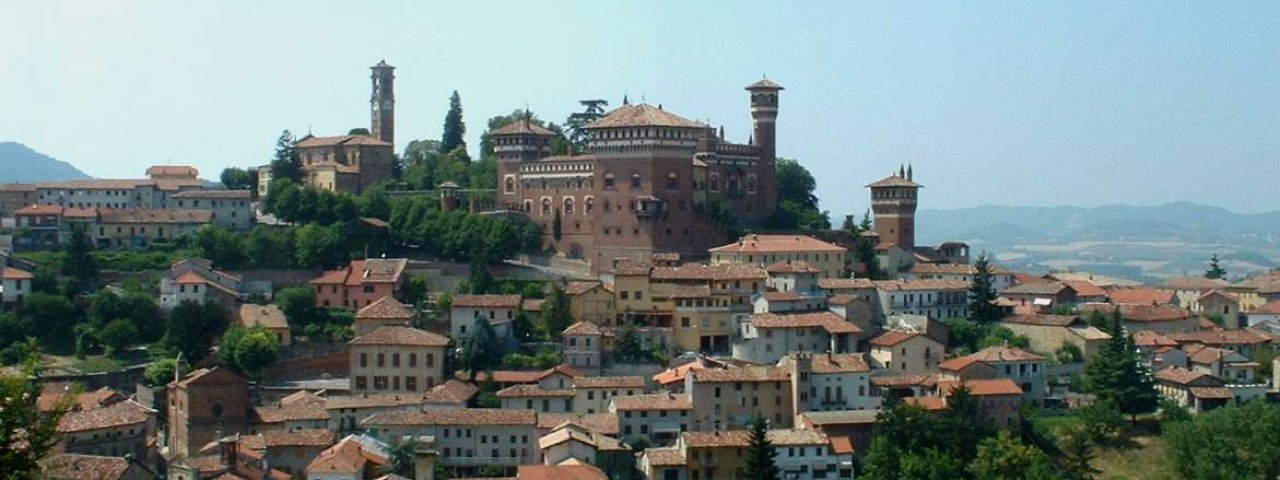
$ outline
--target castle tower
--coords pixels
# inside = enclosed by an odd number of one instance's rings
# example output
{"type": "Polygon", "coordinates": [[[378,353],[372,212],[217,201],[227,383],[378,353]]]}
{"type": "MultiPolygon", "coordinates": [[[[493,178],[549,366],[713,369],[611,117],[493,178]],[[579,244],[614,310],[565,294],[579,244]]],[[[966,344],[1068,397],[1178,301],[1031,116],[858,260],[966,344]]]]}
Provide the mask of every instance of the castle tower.
{"type": "Polygon", "coordinates": [[[874,217],[874,229],[882,243],[892,244],[909,249],[915,246],[914,216],[917,208],[918,190],[924,186],[913,182],[913,173],[901,167],[898,172],[877,182],[867,185],[871,192],[871,200],[874,217]]]}
{"type": "Polygon", "coordinates": [[[785,88],[767,79],[762,79],[744,88],[750,93],[751,113],[753,121],[752,144],[760,147],[762,153],[760,173],[758,181],[760,194],[759,199],[762,217],[768,217],[777,207],[776,176],[776,121],[778,113],[779,92],[785,88]]]}
{"type": "Polygon", "coordinates": [[[377,64],[371,67],[372,92],[371,99],[371,125],[370,132],[372,136],[388,143],[394,144],[394,67],[382,60],[377,64]]]}

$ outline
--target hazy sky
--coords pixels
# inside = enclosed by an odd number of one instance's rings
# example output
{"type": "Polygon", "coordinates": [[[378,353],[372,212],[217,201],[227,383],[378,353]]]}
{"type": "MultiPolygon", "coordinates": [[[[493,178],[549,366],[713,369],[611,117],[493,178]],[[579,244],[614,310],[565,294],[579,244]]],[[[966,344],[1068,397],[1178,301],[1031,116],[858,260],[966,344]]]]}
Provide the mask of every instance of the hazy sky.
{"type": "Polygon", "coordinates": [[[624,94],[724,128],[731,139],[745,142],[750,124],[745,86],[763,75],[784,85],[778,129],[779,155],[800,159],[818,178],[818,195],[833,217],[867,208],[865,185],[907,162],[914,164],[924,207],[945,208],[992,204],[1152,204],[1185,200],[1248,211],[1280,210],[1280,2],[915,2],[583,1],[494,2],[468,0],[444,2],[60,2],[12,2],[0,8],[0,140],[13,139],[103,177],[137,177],[151,163],[189,163],[213,179],[224,166],[260,165],[268,160],[280,129],[335,135],[368,123],[369,67],[383,57],[397,68],[397,148],[416,138],[438,138],[450,90],[460,90],[473,155],[486,118],[528,105],[543,118],[562,121],[584,98],[606,98],[616,107],[624,94]]]}

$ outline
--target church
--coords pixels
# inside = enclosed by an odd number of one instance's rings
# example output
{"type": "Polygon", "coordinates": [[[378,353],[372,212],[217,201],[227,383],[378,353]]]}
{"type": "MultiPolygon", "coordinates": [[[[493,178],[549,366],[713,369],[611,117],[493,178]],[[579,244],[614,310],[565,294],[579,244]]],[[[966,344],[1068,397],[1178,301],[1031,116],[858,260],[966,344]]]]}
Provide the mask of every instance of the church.
{"type": "Polygon", "coordinates": [[[304,184],[320,189],[357,193],[378,183],[393,179],[395,158],[394,149],[394,68],[383,60],[370,68],[372,72],[371,122],[368,134],[354,134],[320,137],[309,134],[299,139],[294,146],[302,172],[304,184]]]}
{"type": "Polygon", "coordinates": [[[551,156],[551,141],[556,134],[529,122],[516,122],[491,133],[497,158],[497,208],[522,212],[544,228],[546,243],[561,255],[590,262],[593,272],[605,271],[622,258],[647,262],[656,254],[705,255],[708,249],[726,243],[725,226],[717,224],[716,218],[732,217],[742,226],[758,225],[773,213],[777,203],[776,166],[776,124],[781,86],[765,78],[747,86],[753,123],[751,139],[745,144],[729,142],[712,126],[669,112],[659,105],[625,103],[584,127],[588,140],[585,153],[571,156],[551,156]]]}

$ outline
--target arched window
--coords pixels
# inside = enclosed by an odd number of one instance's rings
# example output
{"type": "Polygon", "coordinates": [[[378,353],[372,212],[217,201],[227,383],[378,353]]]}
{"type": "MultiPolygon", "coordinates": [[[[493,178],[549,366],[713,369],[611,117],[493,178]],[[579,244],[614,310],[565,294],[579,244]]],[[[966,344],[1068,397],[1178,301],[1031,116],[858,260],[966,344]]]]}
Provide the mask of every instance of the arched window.
{"type": "Polygon", "coordinates": [[[736,175],[731,175],[728,178],[727,187],[728,193],[736,193],[739,189],[739,181],[736,175]]]}
{"type": "Polygon", "coordinates": [[[565,214],[572,214],[574,210],[574,201],[573,197],[565,197],[563,200],[563,209],[565,214]]]}
{"type": "Polygon", "coordinates": [[[752,194],[756,193],[757,187],[756,183],[757,179],[756,175],[752,174],[753,175],[748,175],[747,180],[747,189],[748,193],[752,193],[752,194]]]}
{"type": "Polygon", "coordinates": [[[678,178],[676,172],[670,172],[667,177],[667,189],[674,190],[678,189],[678,178]]]}
{"type": "Polygon", "coordinates": [[[515,189],[515,181],[514,176],[505,176],[504,189],[506,194],[513,194],[515,189]]]}
{"type": "Polygon", "coordinates": [[[593,212],[594,198],[590,196],[586,196],[584,202],[584,213],[589,214],[593,212]]]}
{"type": "Polygon", "coordinates": [[[710,191],[714,192],[718,192],[720,189],[719,178],[718,174],[712,173],[709,178],[710,184],[710,191]]]}
{"type": "Polygon", "coordinates": [[[615,176],[611,173],[605,173],[604,188],[615,188],[615,176]]]}
{"type": "Polygon", "coordinates": [[[551,213],[551,205],[552,203],[549,197],[543,197],[541,203],[542,203],[541,208],[541,215],[547,215],[551,213]]]}
{"type": "Polygon", "coordinates": [[[639,188],[641,185],[641,175],[633,173],[631,179],[631,188],[639,188]]]}
{"type": "Polygon", "coordinates": [[[532,202],[532,201],[527,199],[523,201],[523,211],[527,213],[531,212],[532,202]]]}

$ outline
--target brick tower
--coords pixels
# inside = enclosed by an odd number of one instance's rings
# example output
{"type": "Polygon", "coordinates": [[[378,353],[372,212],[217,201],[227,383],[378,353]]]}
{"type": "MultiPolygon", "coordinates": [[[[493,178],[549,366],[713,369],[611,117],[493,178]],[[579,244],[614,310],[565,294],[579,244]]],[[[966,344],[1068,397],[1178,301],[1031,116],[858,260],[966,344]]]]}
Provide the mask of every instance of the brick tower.
{"type": "Polygon", "coordinates": [[[763,212],[760,218],[766,218],[773,213],[777,205],[776,158],[776,121],[778,114],[779,94],[784,87],[767,79],[762,79],[744,88],[750,93],[753,127],[752,142],[761,149],[759,185],[759,211],[763,212]]]}
{"type": "Polygon", "coordinates": [[[914,216],[917,208],[918,190],[924,186],[913,182],[911,169],[900,167],[899,172],[867,186],[871,191],[871,199],[874,216],[874,230],[878,234],[881,243],[892,244],[908,249],[915,247],[914,216]]]}
{"type": "Polygon", "coordinates": [[[371,125],[370,132],[372,136],[388,143],[394,144],[394,67],[382,60],[377,64],[371,67],[372,92],[371,101],[371,125]]]}

